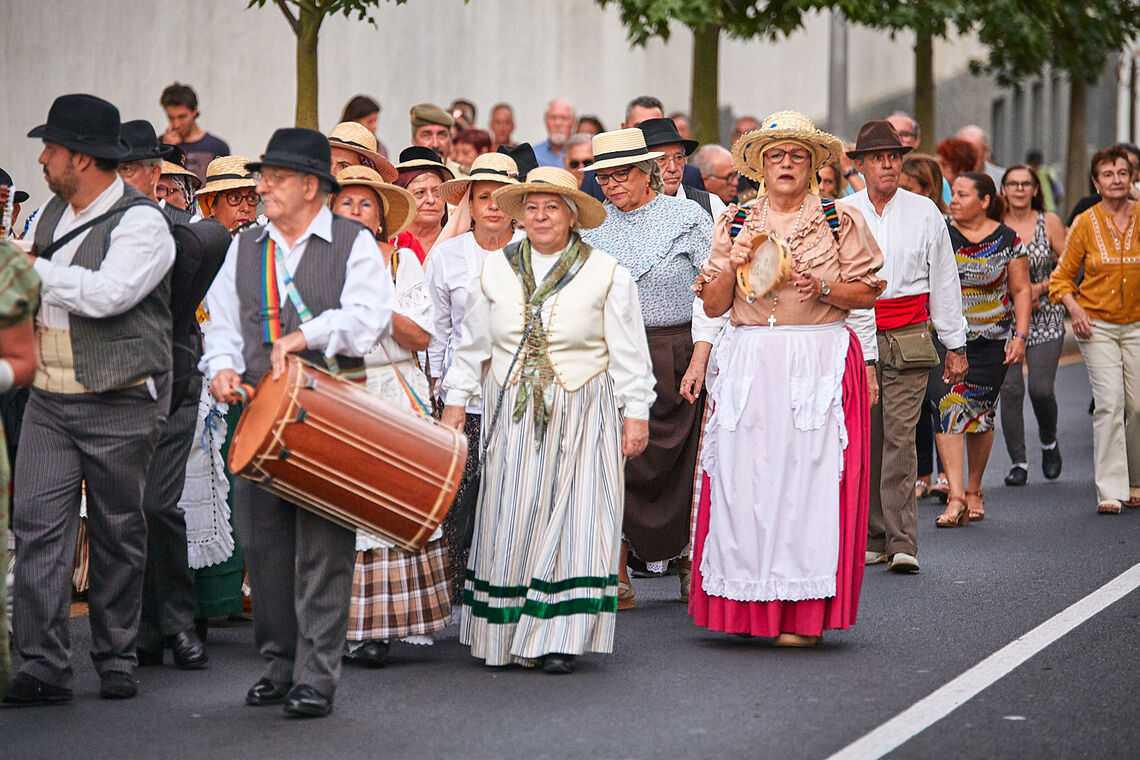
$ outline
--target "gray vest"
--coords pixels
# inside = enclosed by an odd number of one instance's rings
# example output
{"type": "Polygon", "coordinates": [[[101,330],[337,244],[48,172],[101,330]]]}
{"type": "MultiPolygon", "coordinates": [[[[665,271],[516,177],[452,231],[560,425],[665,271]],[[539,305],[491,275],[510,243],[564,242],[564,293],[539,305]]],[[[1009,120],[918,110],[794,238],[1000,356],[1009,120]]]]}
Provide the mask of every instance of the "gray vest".
{"type": "MultiPolygon", "coordinates": [[[[263,263],[263,237],[268,235],[264,227],[257,226],[240,233],[236,264],[236,289],[239,297],[245,371],[242,381],[254,385],[269,371],[271,347],[264,342],[265,306],[263,263]]],[[[340,298],[346,279],[348,259],[355,241],[363,226],[354,221],[334,215],[332,225],[332,243],[315,236],[309,238],[293,279],[305,305],[315,318],[326,310],[341,308],[340,298]]],[[[282,335],[298,330],[301,324],[297,311],[286,292],[282,291],[280,316],[282,335]]],[[[337,355],[337,365],[342,374],[361,374],[364,365],[363,358],[337,355]]],[[[305,360],[321,368],[326,368],[323,351],[307,350],[298,354],[305,360]]]]}
{"type": "MultiPolygon", "coordinates": [[[[131,309],[114,316],[98,319],[69,314],[69,330],[77,380],[92,392],[101,393],[133,384],[150,376],[170,371],[172,364],[172,318],[170,310],[170,275],[169,270],[156,287],[131,309]]],[[[110,248],[110,236],[124,215],[117,214],[91,228],[80,244],[70,264],[95,271],[99,269],[110,248]]],[[[38,250],[45,250],[55,237],[55,231],[67,206],[66,202],[56,195],[46,205],[36,228],[35,245],[38,250]]],[[[124,186],[124,194],[111,208],[116,210],[141,194],[129,186],[124,186]]]]}

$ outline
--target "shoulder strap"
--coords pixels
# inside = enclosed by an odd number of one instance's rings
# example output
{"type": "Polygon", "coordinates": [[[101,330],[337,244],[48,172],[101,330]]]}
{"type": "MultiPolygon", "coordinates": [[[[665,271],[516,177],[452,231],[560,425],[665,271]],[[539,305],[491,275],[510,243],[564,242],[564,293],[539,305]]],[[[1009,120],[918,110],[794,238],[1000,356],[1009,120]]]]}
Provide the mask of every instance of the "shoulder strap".
{"type": "Polygon", "coordinates": [[[822,211],[836,241],[839,242],[840,221],[836,203],[834,199],[821,198],[820,202],[822,211]]]}
{"type": "MultiPolygon", "coordinates": [[[[37,257],[50,260],[54,253],[76,237],[94,226],[103,222],[118,214],[123,213],[131,208],[147,205],[158,207],[148,198],[143,197],[132,199],[84,223],[53,242],[45,250],[36,252],[37,257]]],[[[163,219],[170,223],[168,217],[163,213],[163,219]]]]}
{"type": "Polygon", "coordinates": [[[710,195],[708,192],[700,190],[696,188],[687,187],[685,191],[687,196],[699,204],[703,210],[711,217],[713,216],[711,205],[710,195]]]}

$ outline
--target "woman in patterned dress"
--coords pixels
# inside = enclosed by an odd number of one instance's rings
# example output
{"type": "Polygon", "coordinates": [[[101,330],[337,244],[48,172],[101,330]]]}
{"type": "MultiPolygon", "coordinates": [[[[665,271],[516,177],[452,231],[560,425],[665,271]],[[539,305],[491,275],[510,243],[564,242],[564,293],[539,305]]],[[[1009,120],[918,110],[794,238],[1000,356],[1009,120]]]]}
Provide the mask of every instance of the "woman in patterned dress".
{"type": "Polygon", "coordinates": [[[1061,475],[1062,459],[1056,436],[1058,408],[1054,385],[1065,333],[1063,305],[1048,303],[1049,278],[1065,246],[1066,230],[1058,215],[1045,211],[1044,194],[1036,173],[1027,164],[1008,168],[1003,176],[1001,189],[1005,210],[1002,221],[1015,232],[1024,243],[1030,271],[1030,296],[1033,312],[1024,362],[1010,365],[1000,392],[1000,406],[1003,436],[1013,466],[1005,479],[1006,486],[1021,486],[1027,482],[1028,476],[1023,410],[1026,387],[1023,365],[1027,371],[1030,400],[1037,422],[1042,451],[1042,471],[1046,479],[1053,480],[1061,475]]]}
{"type": "MultiPolygon", "coordinates": [[[[430,400],[427,380],[416,353],[426,349],[431,338],[432,306],[421,263],[409,248],[397,248],[387,243],[410,225],[416,213],[416,200],[408,190],[385,182],[377,171],[361,165],[345,168],[336,176],[342,190],[331,200],[334,213],[357,220],[374,234],[395,286],[397,302],[391,328],[365,357],[368,390],[412,414],[430,415],[430,400]]],[[[393,638],[415,645],[432,645],[433,635],[445,627],[452,611],[448,593],[447,548],[441,529],[437,529],[420,552],[407,552],[378,537],[362,531],[357,532],[355,568],[347,638],[348,660],[371,668],[385,664],[393,638]]]]}
{"type": "Polygon", "coordinates": [[[970,368],[964,381],[950,387],[939,377],[931,376],[936,388],[931,395],[938,399],[938,428],[936,443],[951,490],[945,511],[936,520],[937,527],[959,527],[984,518],[984,501],[981,482],[992,447],[995,412],[999,393],[1008,366],[1023,360],[1031,317],[1029,266],[1021,241],[1013,230],[1001,223],[1002,203],[992,179],[985,174],[972,172],[958,175],[952,187],[950,235],[957,259],[967,323],[967,356],[970,368]],[[966,471],[966,455],[969,460],[968,477],[966,471]]]}
{"type": "Polygon", "coordinates": [[[581,191],[569,171],[541,166],[528,173],[527,182],[502,188],[493,193],[497,205],[524,225],[528,237],[486,256],[472,295],[453,363],[444,379],[445,423],[461,430],[468,400],[482,395],[485,410],[482,436],[486,450],[460,625],[460,641],[488,665],[521,664],[555,674],[572,672],[578,654],[612,651],[617,602],[617,576],[623,500],[625,459],[639,455],[647,444],[649,409],[655,398],[650,361],[637,290],[628,271],[611,256],[582,242],[577,229],[598,227],[606,215],[600,203],[581,191]]]}

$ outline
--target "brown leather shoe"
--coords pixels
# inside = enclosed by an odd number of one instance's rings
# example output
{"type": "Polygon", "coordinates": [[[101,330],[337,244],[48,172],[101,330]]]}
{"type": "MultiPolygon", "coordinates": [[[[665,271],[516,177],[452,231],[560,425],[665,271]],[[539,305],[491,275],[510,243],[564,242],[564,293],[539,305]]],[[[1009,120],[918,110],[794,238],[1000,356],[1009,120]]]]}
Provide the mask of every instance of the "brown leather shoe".
{"type": "Polygon", "coordinates": [[[619,581],[618,586],[618,610],[629,610],[636,608],[636,595],[632,586],[631,582],[625,582],[619,581]]]}

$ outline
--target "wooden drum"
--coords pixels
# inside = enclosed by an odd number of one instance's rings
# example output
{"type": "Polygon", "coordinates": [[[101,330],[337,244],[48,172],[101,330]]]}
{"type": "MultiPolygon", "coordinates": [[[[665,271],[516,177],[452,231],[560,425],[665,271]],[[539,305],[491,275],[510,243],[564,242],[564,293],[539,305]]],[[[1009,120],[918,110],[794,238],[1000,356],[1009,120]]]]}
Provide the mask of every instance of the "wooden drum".
{"type": "Polygon", "coordinates": [[[342,380],[295,357],[289,357],[287,369],[276,381],[267,372],[242,413],[229,452],[229,469],[280,497],[351,529],[364,529],[412,552],[421,549],[449,511],[459,486],[467,454],[467,440],[462,433],[378,399],[361,386],[342,380]]]}

